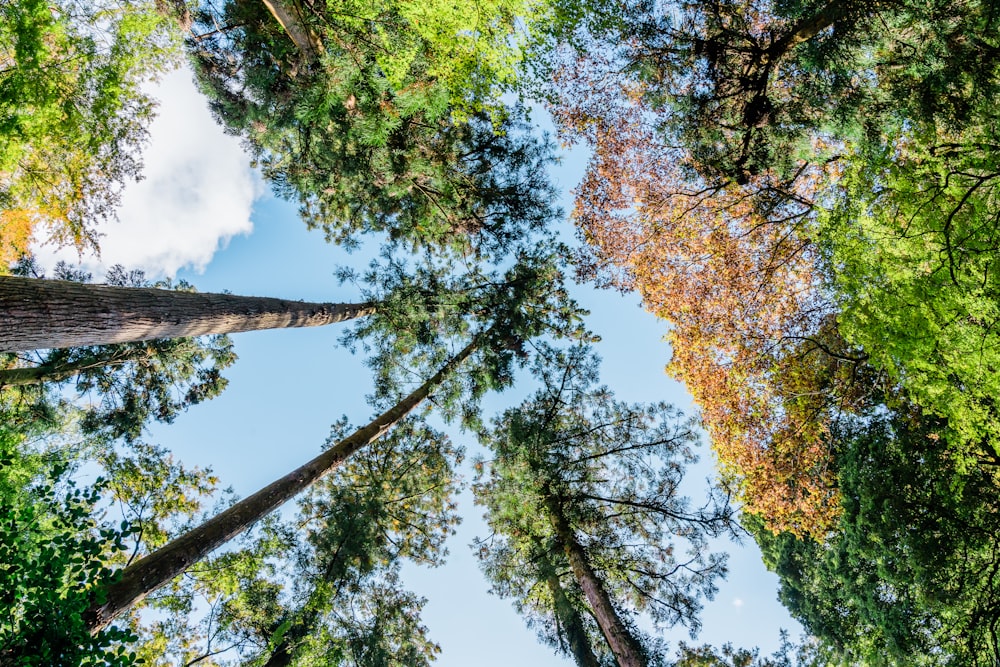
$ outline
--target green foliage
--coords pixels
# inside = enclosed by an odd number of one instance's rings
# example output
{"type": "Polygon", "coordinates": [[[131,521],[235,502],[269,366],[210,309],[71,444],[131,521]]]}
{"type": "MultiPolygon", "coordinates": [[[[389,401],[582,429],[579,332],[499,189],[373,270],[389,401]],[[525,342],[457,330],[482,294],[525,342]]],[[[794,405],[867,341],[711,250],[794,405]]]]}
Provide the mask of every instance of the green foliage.
{"type": "MultiPolygon", "coordinates": [[[[143,656],[152,664],[161,664],[167,655],[184,655],[186,660],[207,659],[229,646],[240,657],[230,663],[250,666],[300,664],[347,664],[409,667],[429,664],[439,649],[427,637],[418,615],[424,601],[402,588],[397,575],[403,559],[432,566],[441,564],[446,553],[444,545],[458,519],[453,498],[458,481],[453,470],[463,454],[441,433],[410,417],[383,438],[358,453],[335,472],[312,488],[299,504],[299,515],[292,521],[272,517],[243,546],[199,563],[155,597],[154,606],[169,615],[145,630],[143,656]],[[190,620],[199,598],[209,601],[209,614],[191,627],[190,620]]],[[[340,441],[351,429],[345,420],[334,425],[328,444],[340,441]]]]}
{"type": "Polygon", "coordinates": [[[358,321],[342,340],[351,347],[360,347],[370,353],[369,364],[375,372],[375,400],[381,405],[391,405],[409,390],[415,379],[428,376],[474,337],[478,342],[472,358],[435,390],[435,407],[445,419],[460,419],[464,425],[475,428],[480,418],[479,401],[486,392],[506,388],[513,382],[515,369],[531,360],[532,340],[541,337],[587,337],[581,318],[584,313],[569,296],[565,283],[565,247],[542,239],[531,249],[520,250],[511,265],[497,267],[481,262],[461,264],[427,254],[408,263],[387,252],[361,276],[342,270],[342,279],[358,281],[364,298],[381,304],[374,315],[358,321]]]}
{"type": "MultiPolygon", "coordinates": [[[[517,23],[533,15],[539,3],[522,0],[487,0],[483,2],[432,0],[421,2],[411,0],[377,3],[366,0],[342,0],[320,4],[308,0],[277,3],[303,24],[320,62],[308,62],[306,53],[300,53],[293,39],[263,6],[246,7],[232,2],[218,10],[206,2],[195,15],[195,33],[202,24],[224,33],[221,38],[235,42],[257,31],[271,35],[271,44],[282,56],[277,61],[293,76],[299,76],[299,66],[308,71],[328,67],[329,60],[349,56],[357,60],[368,59],[382,75],[389,90],[413,94],[413,87],[431,82],[442,91],[445,102],[461,115],[491,107],[516,80],[524,35],[517,27],[517,23]],[[242,24],[233,20],[234,16],[243,19],[242,24]],[[208,17],[219,19],[214,25],[208,17]]],[[[267,54],[253,54],[253,58],[267,58],[267,54]]]]}
{"type": "Polygon", "coordinates": [[[94,517],[105,484],[100,481],[89,489],[79,489],[68,476],[65,464],[46,465],[32,475],[31,483],[24,486],[24,462],[19,451],[22,434],[0,426],[0,592],[0,661],[5,665],[48,667],[54,665],[111,665],[116,667],[136,664],[136,656],[126,645],[136,638],[127,630],[114,626],[91,636],[84,617],[96,591],[115,576],[109,560],[126,549],[126,541],[134,530],[125,522],[118,529],[103,525],[94,517]]]}
{"type": "Polygon", "coordinates": [[[142,84],[176,64],[179,42],[173,22],[158,12],[154,2],[79,2],[75,0],[5,0],[0,3],[0,134],[4,139],[0,144],[0,229],[20,215],[29,218],[33,227],[44,228],[58,245],[74,245],[79,249],[98,247],[93,225],[101,219],[112,218],[124,184],[140,175],[139,154],[153,110],[152,100],[141,90],[142,84]]]}
{"type": "Polygon", "coordinates": [[[792,613],[815,635],[849,661],[875,665],[991,665],[997,662],[1000,594],[995,575],[997,570],[996,537],[998,528],[996,458],[991,455],[967,470],[947,441],[948,427],[942,420],[921,416],[913,406],[904,405],[847,425],[838,435],[843,451],[838,463],[844,510],[839,527],[822,544],[756,528],[755,533],[767,563],[781,578],[781,598],[792,613]]]}
{"type": "MultiPolygon", "coordinates": [[[[578,655],[572,633],[582,631],[595,654],[604,662],[611,660],[582,591],[578,573],[569,566],[569,539],[581,548],[632,635],[641,636],[634,619],[646,612],[660,628],[682,624],[697,631],[701,596],[712,598],[716,579],[725,574],[725,555],[708,553],[708,539],[732,530],[732,511],[724,500],[713,495],[697,510],[677,494],[685,465],[695,460],[691,447],[698,441],[692,424],[667,404],[631,405],[616,401],[606,388],[596,387],[596,361],[586,347],[577,347],[563,353],[548,349],[535,368],[545,387],[520,406],[502,414],[480,438],[495,458],[480,464],[481,477],[475,486],[477,502],[485,506],[493,537],[478,541],[479,555],[495,593],[511,598],[544,640],[560,652],[578,655]],[[572,538],[558,527],[563,521],[571,528],[572,538]]],[[[656,655],[655,641],[644,639],[649,660],[656,655]]]]}
{"type": "Polygon", "coordinates": [[[993,121],[954,137],[917,125],[858,151],[842,181],[842,193],[833,209],[816,222],[833,272],[832,283],[842,310],[839,320],[845,338],[869,351],[872,361],[887,370],[924,409],[947,420],[950,444],[971,464],[980,451],[1000,448],[1000,422],[995,398],[1000,394],[1000,339],[995,327],[1000,317],[1000,278],[994,258],[998,248],[1000,209],[1000,165],[992,143],[996,139],[993,121]]]}
{"type": "MultiPolygon", "coordinates": [[[[476,110],[486,102],[475,99],[483,83],[489,89],[504,80],[475,73],[454,51],[438,55],[427,32],[446,38],[439,24],[467,20],[470,10],[479,14],[477,27],[458,34],[455,49],[464,53],[466,37],[475,37],[476,48],[490,48],[491,9],[500,13],[495,19],[509,23],[514,20],[505,1],[497,3],[447,3],[448,11],[434,2],[344,9],[331,6],[308,14],[308,25],[325,47],[321,61],[303,72],[296,47],[261,3],[228,3],[219,17],[206,9],[196,15],[196,30],[206,35],[188,44],[198,76],[215,114],[227,130],[242,137],[280,194],[299,201],[305,222],[326,232],[328,239],[353,246],[361,233],[386,233],[392,242],[492,253],[522,233],[541,226],[557,215],[543,168],[552,161],[552,146],[527,134],[518,117],[525,112],[497,113],[476,110]],[[448,69],[466,78],[459,84],[441,76],[448,69]],[[469,96],[467,105],[459,104],[451,87],[469,96]],[[422,13],[419,25],[408,22],[422,13]],[[393,44],[391,49],[381,48],[383,40],[393,44]]],[[[479,53],[475,68],[494,66],[479,53]]]]}

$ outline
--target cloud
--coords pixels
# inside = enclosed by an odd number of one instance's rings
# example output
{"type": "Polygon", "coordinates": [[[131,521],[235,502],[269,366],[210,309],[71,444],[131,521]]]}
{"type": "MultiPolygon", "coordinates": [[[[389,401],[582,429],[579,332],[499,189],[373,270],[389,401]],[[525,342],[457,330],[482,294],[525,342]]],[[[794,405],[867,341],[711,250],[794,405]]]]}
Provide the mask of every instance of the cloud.
{"type": "MultiPolygon", "coordinates": [[[[205,100],[194,86],[190,69],[184,68],[165,76],[153,93],[160,101],[159,112],[150,129],[151,140],[143,154],[144,180],[128,185],[124,193],[118,221],[99,224],[101,257],[85,256],[81,263],[99,279],[107,267],[115,264],[144,269],[150,277],[172,275],[185,266],[202,271],[218,249],[224,248],[232,236],[251,233],[253,226],[250,218],[253,201],[265,192],[261,179],[251,168],[237,138],[225,135],[209,113],[205,100]]],[[[59,258],[76,264],[80,259],[74,249],[53,250],[42,247],[34,249],[43,267],[50,268],[59,258]]]]}
{"type": "Polygon", "coordinates": [[[738,609],[743,607],[744,605],[744,600],[740,598],[734,598],[732,602],[732,605],[738,609]]]}

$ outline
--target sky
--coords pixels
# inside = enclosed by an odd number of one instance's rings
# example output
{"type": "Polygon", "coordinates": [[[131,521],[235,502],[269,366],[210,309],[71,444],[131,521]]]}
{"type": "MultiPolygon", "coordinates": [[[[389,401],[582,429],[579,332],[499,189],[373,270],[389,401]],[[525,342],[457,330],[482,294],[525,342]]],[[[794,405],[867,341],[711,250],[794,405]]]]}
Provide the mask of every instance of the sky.
{"type": "MultiPolygon", "coordinates": [[[[164,77],[155,93],[162,103],[144,157],[145,179],[127,188],[119,222],[102,225],[101,257],[83,257],[81,262],[99,278],[113,263],[145,270],[152,279],[166,276],[186,279],[201,290],[314,301],[354,301],[359,296],[332,275],[339,264],[361,268],[366,261],[325,242],[321,233],[307,231],[292,204],[273,198],[235,138],[224,134],[214,122],[185,69],[164,77]]],[[[373,412],[363,399],[371,385],[362,359],[336,344],[343,330],[335,326],[310,329],[276,330],[233,335],[239,360],[225,374],[230,384],[220,397],[192,408],[170,425],[152,427],[148,440],[168,447],[186,465],[211,467],[226,485],[243,497],[318,454],[332,423],[345,414],[356,424],[365,423],[373,412]]],[[[491,596],[468,544],[489,534],[467,490],[459,500],[463,522],[449,542],[448,564],[435,569],[409,566],[403,571],[406,586],[428,599],[422,618],[442,650],[437,663],[442,667],[558,666],[572,664],[538,642],[508,601],[491,596]]],[[[573,296],[592,313],[588,324],[603,340],[595,347],[602,358],[602,380],[623,400],[632,402],[669,401],[691,414],[693,406],[683,387],[663,373],[671,351],[663,338],[667,325],[641,309],[637,298],[578,285],[573,296]]],[[[702,614],[703,629],[695,643],[760,646],[765,654],[777,648],[781,627],[797,637],[802,630],[777,601],[777,578],[766,570],[751,539],[740,545],[719,541],[716,548],[730,552],[729,575],[702,614]]],[[[703,444],[700,463],[688,470],[686,493],[696,502],[714,472],[711,451],[703,444]]],[[[585,154],[567,152],[555,174],[570,209],[569,191],[582,173],[585,154]]],[[[533,388],[530,377],[521,377],[515,389],[488,398],[483,405],[492,414],[519,403],[533,388]]],[[[58,259],[79,260],[74,250],[53,252],[37,248],[42,265],[51,266],[58,259]]],[[[478,446],[467,434],[453,433],[471,459],[478,446]]],[[[693,641],[683,628],[664,633],[670,644],[693,641]]]]}

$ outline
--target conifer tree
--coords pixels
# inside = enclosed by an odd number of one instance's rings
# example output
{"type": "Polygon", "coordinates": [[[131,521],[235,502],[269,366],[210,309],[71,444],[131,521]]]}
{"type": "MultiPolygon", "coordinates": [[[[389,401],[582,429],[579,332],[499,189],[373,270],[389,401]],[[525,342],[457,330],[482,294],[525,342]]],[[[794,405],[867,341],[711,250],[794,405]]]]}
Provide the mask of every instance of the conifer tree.
{"type": "MultiPolygon", "coordinates": [[[[418,618],[423,601],[401,587],[398,568],[405,562],[434,566],[441,564],[446,553],[444,544],[458,520],[454,504],[457,482],[454,467],[463,454],[445,435],[410,416],[383,438],[355,456],[300,497],[297,517],[287,519],[272,517],[238,548],[216,555],[190,568],[186,577],[175,580],[150,603],[165,616],[140,627],[136,651],[152,663],[164,656],[181,656],[188,662],[223,653],[239,655],[235,663],[255,667],[299,664],[320,658],[334,664],[415,666],[430,664],[438,650],[418,618]],[[190,618],[201,611],[195,600],[207,600],[209,612],[193,626],[190,618]]],[[[327,442],[336,444],[349,430],[346,419],[336,423],[327,442]]]]}
{"type": "Polygon", "coordinates": [[[206,9],[196,15],[195,30],[204,36],[191,38],[189,49],[201,83],[221,124],[244,140],[279,193],[300,203],[302,215],[309,225],[323,229],[330,240],[352,244],[365,232],[385,232],[391,242],[497,254],[519,234],[543,225],[554,216],[544,169],[552,160],[551,145],[526,133],[521,110],[504,111],[496,94],[512,76],[518,57],[513,29],[515,18],[528,12],[527,3],[511,2],[463,3],[352,3],[347,6],[302,4],[303,23],[323,47],[322,56],[304,66],[300,48],[262,3],[228,2],[218,14],[206,9]],[[472,52],[465,42],[474,34],[472,52]]]}
{"type": "Polygon", "coordinates": [[[384,412],[310,461],[125,568],[120,580],[98,592],[88,614],[88,625],[96,632],[155,589],[167,585],[172,579],[343,464],[347,458],[377,440],[432,396],[445,419],[460,418],[472,425],[478,418],[478,401],[486,391],[502,388],[510,384],[515,365],[525,362],[527,341],[542,334],[581,336],[577,307],[567,296],[557,265],[548,258],[536,265],[526,259],[507,270],[505,280],[488,284],[490,296],[478,311],[443,308],[444,317],[423,322],[437,328],[400,329],[390,313],[364,321],[353,336],[376,349],[371,363],[377,368],[374,402],[384,412]],[[407,394],[408,384],[423,372],[426,380],[407,394]],[[456,352],[450,350],[457,340],[464,346],[456,352]]]}
{"type": "Polygon", "coordinates": [[[562,352],[549,351],[536,367],[544,387],[525,403],[501,415],[481,437],[493,456],[476,486],[477,502],[485,506],[493,537],[478,543],[484,570],[500,595],[513,597],[546,642],[583,665],[610,662],[628,666],[658,664],[660,650],[635,625],[639,614],[647,613],[661,628],[681,624],[696,632],[701,598],[713,596],[716,579],[725,574],[725,555],[708,553],[708,539],[734,530],[733,513],[726,500],[712,495],[703,507],[695,508],[677,493],[685,464],[695,459],[691,448],[697,439],[692,424],[667,404],[631,405],[616,401],[606,388],[596,386],[596,360],[585,346],[562,352]]]}

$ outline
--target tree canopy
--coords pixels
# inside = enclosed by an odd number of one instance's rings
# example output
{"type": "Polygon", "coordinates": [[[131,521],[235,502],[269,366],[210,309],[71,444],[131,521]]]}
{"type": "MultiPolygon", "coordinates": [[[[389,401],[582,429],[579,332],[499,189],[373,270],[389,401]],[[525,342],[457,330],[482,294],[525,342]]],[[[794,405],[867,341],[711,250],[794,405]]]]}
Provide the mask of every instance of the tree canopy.
{"type": "Polygon", "coordinates": [[[951,446],[970,466],[985,451],[997,451],[991,336],[996,300],[992,285],[995,209],[992,160],[997,78],[993,3],[751,3],[727,0],[670,7],[639,2],[619,10],[598,1],[546,24],[552,108],[563,136],[594,149],[585,179],[578,192],[575,219],[591,250],[587,272],[618,288],[639,290],[648,308],[671,323],[672,374],[685,381],[697,400],[723,466],[749,512],[765,518],[771,527],[820,536],[835,523],[840,506],[833,467],[835,422],[864,410],[872,392],[894,383],[923,408],[947,421],[951,446]]]}
{"type": "Polygon", "coordinates": [[[400,575],[402,560],[438,564],[455,521],[457,447],[425,421],[430,414],[478,436],[483,452],[473,490],[493,533],[474,545],[495,594],[511,599],[543,642],[583,667],[664,665],[770,667],[829,664],[986,665],[1000,663],[996,499],[1000,463],[997,103],[1000,87],[999,5],[985,0],[615,2],[518,0],[247,0],[78,3],[0,0],[0,260],[4,273],[33,239],[97,250],[96,223],[113,216],[124,182],[137,177],[153,103],[142,87],[173,63],[182,44],[217,121],[240,140],[278,194],[297,203],[305,223],[346,248],[377,247],[370,265],[337,270],[358,292],[357,304],[296,304],[147,286],[138,274],[114,271],[106,286],[0,277],[0,420],[0,576],[6,577],[0,663],[171,664],[171,652],[188,664],[293,665],[297,664],[428,665],[438,652],[400,575]],[[285,322],[351,320],[340,341],[369,355],[374,418],[355,430],[340,422],[321,454],[248,497],[200,513],[217,480],[146,440],[150,419],[168,423],[183,409],[221,393],[234,353],[228,338],[181,338],[253,327],[185,328],[194,319],[222,303],[211,324],[270,308],[285,322]],[[670,373],[687,384],[720,464],[723,485],[695,504],[679,493],[700,425],[664,403],[625,404],[600,384],[584,313],[571,297],[571,273],[600,285],[639,293],[646,308],[669,323],[670,373]],[[768,657],[753,649],[681,645],[672,659],[657,632],[678,625],[697,633],[701,608],[727,570],[710,540],[737,532],[736,507],[781,581],[781,599],[813,636],[768,657]],[[584,248],[563,243],[552,178],[556,146],[534,123],[537,99],[552,113],[560,140],[590,150],[572,214],[584,248]],[[482,398],[531,374],[542,388],[490,420],[482,398]],[[139,297],[163,302],[146,334],[132,332],[139,297]],[[300,503],[295,519],[274,512],[293,497],[300,503]]]}
{"type": "Polygon", "coordinates": [[[710,496],[700,508],[678,494],[684,465],[694,460],[692,448],[697,438],[692,425],[668,404],[630,405],[616,401],[607,389],[596,386],[596,360],[585,346],[563,352],[549,349],[536,367],[544,388],[521,405],[502,414],[481,437],[493,459],[480,464],[484,471],[476,487],[477,501],[486,507],[492,537],[478,541],[479,556],[495,593],[512,598],[542,639],[560,652],[573,656],[579,665],[615,664],[636,665],[658,664],[660,648],[635,625],[639,614],[648,614],[660,628],[681,624],[697,632],[701,598],[714,595],[716,579],[726,574],[724,555],[709,553],[708,539],[733,530],[733,512],[726,499],[710,496]]]}

